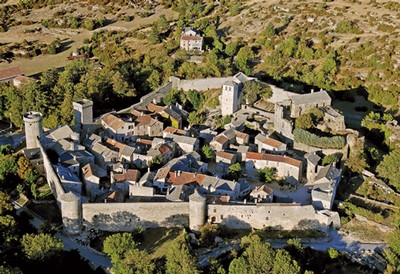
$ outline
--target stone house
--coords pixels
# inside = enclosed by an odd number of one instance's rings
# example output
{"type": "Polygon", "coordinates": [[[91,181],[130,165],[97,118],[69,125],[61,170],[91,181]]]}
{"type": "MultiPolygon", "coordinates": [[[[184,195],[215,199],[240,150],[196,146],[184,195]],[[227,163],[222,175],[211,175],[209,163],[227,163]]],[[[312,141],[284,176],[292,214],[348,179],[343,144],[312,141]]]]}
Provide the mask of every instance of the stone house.
{"type": "Polygon", "coordinates": [[[221,151],[227,148],[228,148],[229,143],[229,139],[225,136],[221,134],[216,136],[215,136],[211,142],[210,143],[210,147],[214,149],[216,151],[221,151]]]}
{"type": "Polygon", "coordinates": [[[124,192],[124,193],[128,194],[129,190],[129,185],[135,185],[138,181],[140,178],[140,173],[138,170],[134,169],[123,169],[123,173],[119,173],[111,172],[110,179],[111,187],[113,190],[117,190],[117,189],[124,192]]]}
{"type": "Polygon", "coordinates": [[[107,171],[99,166],[92,163],[89,163],[82,168],[82,175],[84,186],[86,192],[86,196],[88,197],[91,202],[94,202],[97,198],[106,193],[106,186],[108,182],[107,175],[107,171]]]}
{"type": "Polygon", "coordinates": [[[313,92],[305,94],[298,94],[290,96],[291,104],[291,118],[295,118],[303,114],[307,113],[313,108],[321,108],[331,106],[331,98],[325,90],[321,90],[318,92],[313,92]]]}
{"type": "Polygon", "coordinates": [[[164,138],[169,134],[174,134],[184,136],[188,136],[188,132],[185,130],[180,129],[169,126],[167,127],[163,130],[163,138],[164,138]]]}
{"type": "Polygon", "coordinates": [[[185,136],[178,135],[174,134],[167,134],[165,138],[165,139],[170,140],[176,143],[179,147],[184,153],[190,153],[194,151],[198,151],[199,149],[199,140],[196,138],[185,136]]]}
{"type": "Polygon", "coordinates": [[[157,145],[153,148],[151,148],[148,152],[148,156],[151,156],[153,160],[153,158],[159,155],[162,157],[162,164],[164,164],[164,165],[172,159],[174,155],[175,149],[175,143],[171,142],[168,143],[170,144],[162,143],[157,145]]]}
{"type": "Polygon", "coordinates": [[[100,166],[105,169],[112,167],[114,164],[118,162],[119,156],[118,152],[108,148],[102,144],[100,143],[95,143],[91,149],[91,153],[94,155],[96,163],[100,166]]]}
{"type": "Polygon", "coordinates": [[[338,186],[341,180],[342,170],[336,168],[333,163],[329,165],[321,168],[318,173],[317,177],[315,179],[315,184],[313,187],[311,194],[312,200],[312,204],[315,208],[319,210],[324,209],[331,210],[332,208],[338,186]]]}
{"type": "Polygon", "coordinates": [[[302,162],[296,159],[286,156],[270,154],[250,152],[246,152],[245,167],[246,173],[248,177],[257,178],[258,176],[258,170],[266,167],[271,168],[275,168],[277,172],[277,176],[283,178],[288,182],[294,185],[298,184],[301,181],[303,168],[302,162]]]}
{"type": "Polygon", "coordinates": [[[237,83],[233,81],[228,81],[223,84],[222,89],[222,94],[220,97],[221,112],[222,116],[227,116],[231,115],[240,109],[240,85],[237,83]]]}
{"type": "Polygon", "coordinates": [[[193,28],[187,27],[183,29],[180,40],[180,48],[189,51],[202,51],[203,43],[203,38],[197,30],[193,28]]]}
{"type": "Polygon", "coordinates": [[[251,191],[250,195],[251,199],[252,197],[256,203],[264,202],[267,203],[272,203],[273,201],[273,190],[265,184],[255,188],[255,189],[251,191]]]}
{"type": "Polygon", "coordinates": [[[324,112],[323,122],[321,125],[317,125],[320,130],[330,130],[336,132],[338,132],[346,130],[345,119],[343,115],[331,107],[331,106],[327,106],[320,109],[324,112]]]}
{"type": "Polygon", "coordinates": [[[144,115],[140,116],[135,119],[131,117],[124,119],[113,114],[109,113],[101,117],[101,124],[105,129],[109,137],[118,141],[131,141],[135,140],[139,137],[144,136],[154,137],[158,136],[162,136],[163,127],[163,123],[154,118],[149,115],[144,115]]]}
{"type": "Polygon", "coordinates": [[[235,130],[232,128],[225,130],[221,133],[213,138],[213,139],[210,143],[210,145],[213,149],[217,151],[221,151],[229,147],[230,144],[235,144],[244,145],[248,144],[249,140],[249,135],[245,133],[235,130]]]}
{"type": "Polygon", "coordinates": [[[276,154],[283,154],[287,149],[287,148],[286,144],[279,141],[275,139],[265,136],[261,134],[257,134],[255,138],[255,144],[256,144],[258,148],[258,152],[261,153],[266,152],[276,154]]]}
{"type": "Polygon", "coordinates": [[[314,183],[318,170],[318,164],[321,158],[314,152],[313,153],[309,153],[305,154],[304,158],[306,159],[307,163],[306,172],[306,176],[307,182],[312,183],[314,183]]]}
{"type": "Polygon", "coordinates": [[[236,154],[223,151],[217,151],[216,154],[216,161],[217,163],[221,163],[229,165],[234,164],[236,161],[236,154]]]}

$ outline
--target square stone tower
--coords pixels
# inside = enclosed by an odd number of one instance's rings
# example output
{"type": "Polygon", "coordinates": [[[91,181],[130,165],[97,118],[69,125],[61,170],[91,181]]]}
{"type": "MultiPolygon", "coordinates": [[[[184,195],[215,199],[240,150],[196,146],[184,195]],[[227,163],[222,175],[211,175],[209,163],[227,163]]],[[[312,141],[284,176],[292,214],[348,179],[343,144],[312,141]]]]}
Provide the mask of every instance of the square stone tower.
{"type": "Polygon", "coordinates": [[[235,112],[239,110],[240,103],[239,96],[239,85],[236,83],[232,81],[228,81],[223,84],[222,88],[221,105],[221,110],[222,116],[231,115],[235,112]]]}
{"type": "Polygon", "coordinates": [[[87,99],[84,99],[73,102],[74,114],[74,118],[75,124],[83,125],[90,124],[93,122],[93,102],[87,99]]]}

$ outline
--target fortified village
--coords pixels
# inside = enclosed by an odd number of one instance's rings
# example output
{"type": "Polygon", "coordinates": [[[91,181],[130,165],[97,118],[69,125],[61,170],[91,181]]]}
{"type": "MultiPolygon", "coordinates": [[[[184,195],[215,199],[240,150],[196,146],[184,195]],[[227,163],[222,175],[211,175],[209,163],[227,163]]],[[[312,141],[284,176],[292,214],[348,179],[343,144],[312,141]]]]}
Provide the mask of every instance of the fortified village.
{"type": "Polygon", "coordinates": [[[244,83],[251,81],[261,83],[256,79],[239,73],[231,77],[188,80],[171,77],[170,82],[159,89],[141,98],[140,102],[127,109],[93,118],[93,103],[87,99],[73,102],[75,121],[74,126],[65,125],[43,133],[41,113],[33,111],[23,114],[27,146],[24,153],[35,165],[42,166],[62,214],[64,231],[71,234],[78,234],[84,229],[93,228],[108,231],[133,231],[135,227],[184,226],[196,231],[207,222],[226,226],[230,228],[315,229],[326,231],[341,225],[338,212],[331,211],[337,187],[341,179],[341,163],[331,163],[322,167],[321,156],[338,152],[346,159],[348,152],[348,146],[358,138],[354,132],[345,128],[343,116],[331,107],[331,98],[325,90],[304,94],[297,94],[263,83],[273,91],[268,101],[275,106],[274,110],[268,111],[248,105],[242,95],[244,83]],[[232,117],[222,132],[215,131],[212,124],[188,127],[186,122],[188,114],[180,104],[163,105],[160,100],[173,89],[184,91],[193,90],[200,92],[212,89],[221,89],[220,106],[210,114],[210,121],[218,113],[232,117]],[[294,127],[294,119],[316,109],[324,114],[318,126],[340,135],[344,141],[342,147],[323,149],[299,142],[294,127]],[[303,189],[306,182],[309,187],[304,201],[296,202],[267,185],[261,183],[260,176],[265,169],[273,171],[285,189],[290,189],[294,193],[303,189]],[[206,144],[213,150],[216,160],[202,161],[202,148],[206,144]],[[243,167],[241,174],[230,176],[230,167],[235,164],[243,167]],[[246,132],[246,128],[252,128],[256,134],[246,132]]]}

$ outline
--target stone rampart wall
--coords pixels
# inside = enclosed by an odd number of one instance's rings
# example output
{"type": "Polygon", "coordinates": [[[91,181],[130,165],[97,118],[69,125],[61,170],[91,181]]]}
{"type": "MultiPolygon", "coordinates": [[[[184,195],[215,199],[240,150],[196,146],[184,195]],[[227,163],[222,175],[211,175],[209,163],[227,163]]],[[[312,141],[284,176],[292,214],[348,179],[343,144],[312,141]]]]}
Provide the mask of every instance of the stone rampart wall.
{"type": "Polygon", "coordinates": [[[143,202],[141,203],[104,203],[82,204],[83,225],[87,227],[94,227],[101,230],[110,231],[133,231],[135,227],[140,226],[145,228],[156,227],[172,227],[189,226],[189,203],[185,202],[169,202],[155,203],[151,202],[147,203],[143,202]]]}
{"type": "Polygon", "coordinates": [[[58,206],[60,206],[60,198],[65,192],[63,188],[60,180],[53,168],[53,167],[48,157],[48,156],[41,143],[38,140],[39,148],[40,148],[43,159],[43,163],[47,181],[55,198],[56,198],[58,206]]]}
{"type": "Polygon", "coordinates": [[[180,90],[186,91],[191,90],[205,91],[211,89],[215,89],[222,88],[222,85],[227,81],[231,81],[236,78],[232,77],[223,77],[219,78],[206,78],[189,80],[185,80],[179,79],[177,78],[173,79],[173,88],[180,90]]]}
{"type": "Polygon", "coordinates": [[[247,228],[254,227],[252,228],[261,229],[267,227],[272,227],[276,229],[283,229],[287,230],[294,229],[318,228],[327,226],[314,219],[316,214],[314,209],[311,205],[305,206],[289,204],[267,204],[245,205],[246,204],[235,205],[208,205],[208,222],[218,223],[234,229],[247,228]]]}

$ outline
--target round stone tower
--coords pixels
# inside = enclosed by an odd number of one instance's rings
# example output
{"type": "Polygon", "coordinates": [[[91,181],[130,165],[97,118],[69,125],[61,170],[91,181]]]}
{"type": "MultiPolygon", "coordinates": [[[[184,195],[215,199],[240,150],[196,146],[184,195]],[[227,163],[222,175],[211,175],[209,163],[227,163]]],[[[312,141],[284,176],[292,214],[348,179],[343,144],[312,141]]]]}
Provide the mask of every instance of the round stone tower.
{"type": "Polygon", "coordinates": [[[78,234],[81,232],[82,228],[81,200],[80,197],[72,192],[67,192],[69,193],[64,194],[60,197],[61,201],[61,210],[63,223],[64,231],[69,234],[78,234]]]}
{"type": "Polygon", "coordinates": [[[201,226],[205,224],[206,220],[206,211],[207,207],[206,202],[206,198],[199,193],[197,189],[196,189],[194,193],[190,196],[189,197],[189,223],[190,229],[195,231],[199,231],[201,226]]]}
{"type": "Polygon", "coordinates": [[[38,141],[39,143],[38,137],[39,139],[42,135],[43,131],[42,124],[42,114],[38,112],[31,111],[23,114],[23,118],[25,127],[26,145],[26,149],[36,148],[40,147],[38,141]]]}

